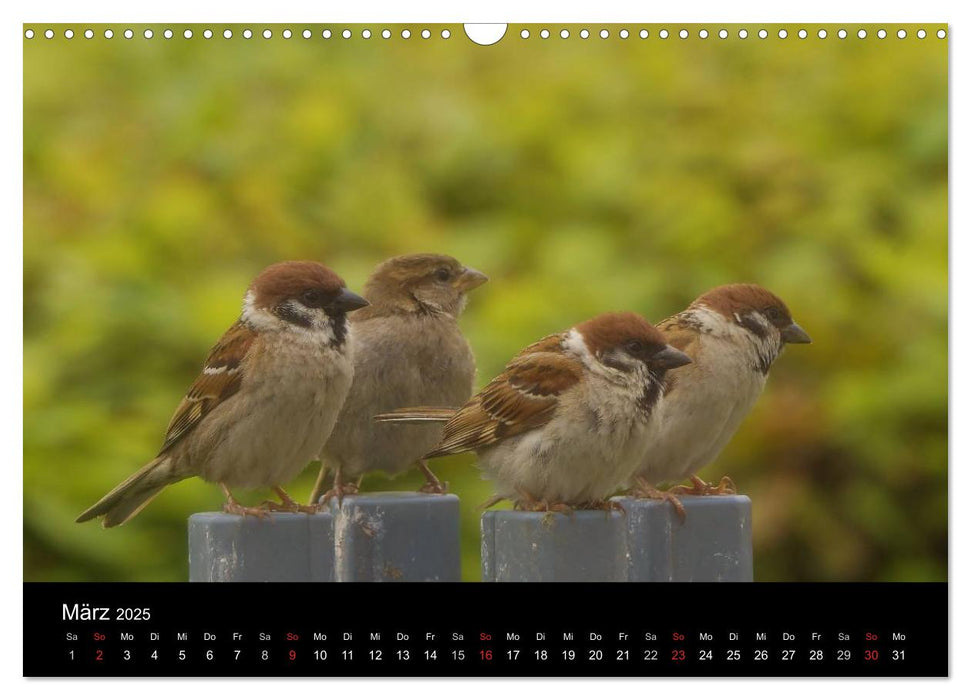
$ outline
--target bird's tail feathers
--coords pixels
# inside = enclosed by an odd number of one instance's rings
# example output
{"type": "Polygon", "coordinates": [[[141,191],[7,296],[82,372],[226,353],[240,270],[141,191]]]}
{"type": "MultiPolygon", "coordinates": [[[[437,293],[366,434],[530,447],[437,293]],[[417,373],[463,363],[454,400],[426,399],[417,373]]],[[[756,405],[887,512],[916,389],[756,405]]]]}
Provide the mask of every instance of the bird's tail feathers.
{"type": "Polygon", "coordinates": [[[172,463],[168,456],[160,456],[147,464],[112,490],[100,500],[77,517],[76,522],[80,523],[103,515],[102,526],[108,528],[123,524],[139,513],[164,487],[187,478],[187,475],[176,474],[172,463]]]}
{"type": "Polygon", "coordinates": [[[416,423],[422,423],[433,422],[437,423],[446,422],[453,417],[458,409],[443,407],[412,407],[398,409],[388,412],[375,415],[372,419],[377,422],[416,423]]]}

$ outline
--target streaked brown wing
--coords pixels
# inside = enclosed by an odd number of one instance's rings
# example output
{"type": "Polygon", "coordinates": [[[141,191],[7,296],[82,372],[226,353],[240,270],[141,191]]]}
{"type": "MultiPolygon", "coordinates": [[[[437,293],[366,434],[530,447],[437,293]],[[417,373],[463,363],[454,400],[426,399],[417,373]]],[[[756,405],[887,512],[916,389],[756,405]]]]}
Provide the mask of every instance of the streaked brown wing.
{"type": "Polygon", "coordinates": [[[212,349],[206,359],[203,370],[192,385],[178,407],[167,429],[164,443],[159,453],[163,454],[187,434],[218,405],[239,391],[242,379],[241,365],[257,335],[239,320],[223,336],[212,349]]]}
{"type": "Polygon", "coordinates": [[[691,355],[697,343],[699,334],[701,330],[698,321],[682,312],[659,322],[656,326],[663,334],[670,345],[691,355]]]}
{"type": "Polygon", "coordinates": [[[442,440],[438,447],[427,456],[431,457],[474,450],[541,426],[548,422],[554,413],[560,395],[580,380],[582,368],[577,361],[559,353],[531,351],[537,344],[527,348],[509,363],[504,371],[468,402],[445,426],[442,440]]]}
{"type": "Polygon", "coordinates": [[[531,344],[519,352],[516,356],[510,363],[510,365],[527,355],[534,354],[540,352],[561,353],[561,346],[564,336],[563,332],[547,336],[531,344]]]}

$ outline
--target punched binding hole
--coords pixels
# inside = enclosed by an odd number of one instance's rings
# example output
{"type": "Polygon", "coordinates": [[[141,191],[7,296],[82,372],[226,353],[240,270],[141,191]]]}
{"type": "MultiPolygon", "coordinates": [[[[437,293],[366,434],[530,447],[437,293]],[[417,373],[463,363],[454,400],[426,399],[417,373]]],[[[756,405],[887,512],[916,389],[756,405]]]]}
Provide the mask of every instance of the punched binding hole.
{"type": "MultiPolygon", "coordinates": [[[[475,43],[482,46],[487,46],[492,45],[500,41],[504,36],[507,29],[507,24],[471,24],[464,24],[464,30],[468,38],[475,43]]],[[[546,34],[546,39],[549,35],[548,30],[543,30],[546,34]]]]}

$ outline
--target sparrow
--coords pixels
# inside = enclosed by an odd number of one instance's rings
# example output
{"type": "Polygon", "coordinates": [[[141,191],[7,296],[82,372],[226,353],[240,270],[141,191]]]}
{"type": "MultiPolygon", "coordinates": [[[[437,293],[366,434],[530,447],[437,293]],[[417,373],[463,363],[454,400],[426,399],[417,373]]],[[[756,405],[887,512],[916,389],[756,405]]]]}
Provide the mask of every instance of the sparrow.
{"type": "Polygon", "coordinates": [[[165,487],[193,476],[220,485],[226,497],[224,512],[265,517],[267,510],[308,511],[290,498],[281,485],[295,477],[318,454],[334,423],[353,380],[352,343],[345,314],[368,304],[364,299],[346,288],[342,279],[322,264],[302,262],[281,262],[264,269],[250,285],[244,299],[241,316],[212,348],[201,372],[184,397],[169,424],[161,450],[156,457],[78,517],[77,523],[101,516],[103,528],[123,524],[140,512],[165,487]],[[229,489],[269,487],[281,498],[282,504],[268,502],[262,507],[244,507],[237,502],[229,489]]]}
{"type": "Polygon", "coordinates": [[[430,409],[404,409],[375,417],[381,421],[446,421],[442,441],[424,457],[429,458],[475,450],[485,475],[495,483],[496,495],[485,507],[502,500],[512,500],[518,509],[570,512],[573,508],[612,508],[605,499],[643,463],[645,451],[658,424],[656,410],[662,398],[666,371],[691,362],[686,354],[667,344],[660,332],[636,313],[605,313],[530,345],[509,362],[504,371],[456,412],[430,409]]]}
{"type": "Polygon", "coordinates": [[[373,415],[402,406],[427,405],[459,407],[472,396],[476,366],[471,348],[459,329],[458,318],[467,304],[467,293],[485,283],[488,277],[446,255],[418,254],[391,258],[377,266],[362,290],[371,305],[348,316],[355,337],[354,380],[334,428],[320,453],[322,464],[310,502],[356,492],[363,475],[374,470],[396,475],[417,465],[427,479],[422,492],[443,493],[447,490],[428,467],[422,456],[437,444],[443,432],[440,425],[387,426],[372,421],[373,415]],[[333,487],[324,494],[327,472],[334,471],[333,487]]]}
{"type": "Polygon", "coordinates": [[[725,476],[717,487],[707,483],[695,474],[714,460],[730,440],[763,391],[770,368],[787,344],[811,343],[810,336],[794,321],[786,304],[776,295],[756,284],[731,284],[714,288],[699,297],[685,310],[661,322],[657,326],[669,344],[690,356],[692,363],[669,374],[666,379],[665,398],[660,412],[663,425],[634,480],[634,495],[671,501],[683,518],[684,510],[674,494],[709,495],[736,492],[732,480],[725,476]],[[655,488],[659,483],[680,481],[691,478],[692,487],[681,486],[664,493],[655,488]]]}

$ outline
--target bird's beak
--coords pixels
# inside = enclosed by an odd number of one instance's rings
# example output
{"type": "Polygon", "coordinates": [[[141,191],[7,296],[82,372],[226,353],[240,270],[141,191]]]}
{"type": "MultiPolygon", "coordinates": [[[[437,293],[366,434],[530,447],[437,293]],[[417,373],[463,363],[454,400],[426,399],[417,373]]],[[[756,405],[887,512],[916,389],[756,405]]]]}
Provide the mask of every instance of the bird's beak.
{"type": "Polygon", "coordinates": [[[465,267],[455,280],[454,284],[455,288],[462,292],[466,292],[476,288],[487,282],[489,278],[485,274],[474,269],[465,267]]]}
{"type": "Polygon", "coordinates": [[[662,350],[655,354],[651,360],[651,364],[662,369],[673,369],[688,364],[692,362],[691,358],[685,353],[669,345],[662,350]]]}
{"type": "Polygon", "coordinates": [[[812,342],[810,337],[804,329],[794,322],[781,331],[781,337],[784,343],[795,344],[808,344],[812,342]]]}
{"type": "Polygon", "coordinates": [[[340,312],[349,312],[369,305],[369,302],[359,295],[352,292],[346,288],[342,288],[340,292],[332,302],[331,307],[340,312]]]}

